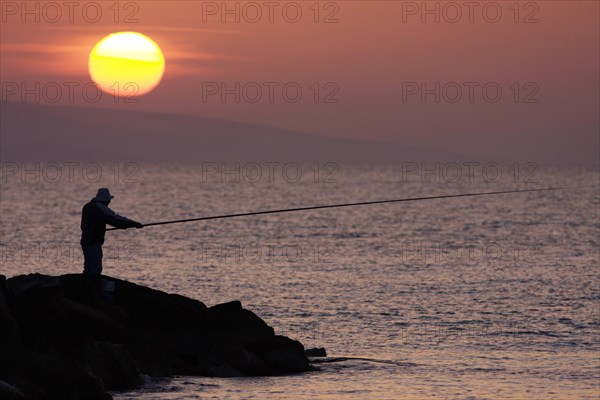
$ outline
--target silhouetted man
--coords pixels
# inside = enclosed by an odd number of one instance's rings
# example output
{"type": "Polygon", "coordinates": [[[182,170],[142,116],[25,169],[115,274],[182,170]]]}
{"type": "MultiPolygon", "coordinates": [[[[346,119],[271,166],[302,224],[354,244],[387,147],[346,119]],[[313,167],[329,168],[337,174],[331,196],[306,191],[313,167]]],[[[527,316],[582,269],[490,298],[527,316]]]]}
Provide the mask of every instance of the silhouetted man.
{"type": "Polygon", "coordinates": [[[117,214],[108,207],[109,203],[113,197],[107,188],[100,188],[93,199],[83,207],[82,212],[81,226],[82,234],[80,243],[84,254],[84,273],[92,275],[100,275],[102,271],[102,248],[107,224],[117,228],[124,229],[133,227],[138,228],[143,228],[142,224],[124,217],[117,214]]]}

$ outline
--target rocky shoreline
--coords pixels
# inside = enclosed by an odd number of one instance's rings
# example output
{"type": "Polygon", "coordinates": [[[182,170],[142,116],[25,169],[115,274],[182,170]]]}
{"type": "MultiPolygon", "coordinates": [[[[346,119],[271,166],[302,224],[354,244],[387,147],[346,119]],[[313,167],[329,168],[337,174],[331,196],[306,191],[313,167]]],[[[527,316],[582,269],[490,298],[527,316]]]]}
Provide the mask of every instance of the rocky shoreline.
{"type": "Polygon", "coordinates": [[[185,375],[220,377],[267,376],[305,372],[313,369],[300,342],[278,335],[263,320],[236,301],[208,307],[199,301],[175,294],[170,294],[106,276],[96,280],[78,273],[55,277],[31,273],[7,279],[0,274],[0,399],[73,399],[98,400],[112,399],[108,391],[137,389],[144,383],[144,376],[157,378],[185,375]]]}

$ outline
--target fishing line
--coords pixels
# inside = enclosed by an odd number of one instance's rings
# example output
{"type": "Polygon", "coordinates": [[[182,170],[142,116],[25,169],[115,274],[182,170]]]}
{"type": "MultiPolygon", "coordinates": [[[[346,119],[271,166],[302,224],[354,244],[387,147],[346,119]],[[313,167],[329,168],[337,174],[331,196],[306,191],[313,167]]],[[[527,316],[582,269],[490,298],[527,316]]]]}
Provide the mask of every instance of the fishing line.
{"type": "MultiPolygon", "coordinates": [[[[282,209],[230,214],[193,218],[156,222],[144,224],[144,227],[202,221],[242,217],[271,214],[295,212],[333,208],[351,207],[369,205],[406,202],[465,197],[483,196],[504,194],[563,190],[570,189],[580,189],[589,187],[551,187],[549,188],[526,189],[473,193],[443,195],[385,200],[369,201],[350,203],[323,205],[282,209]]],[[[117,230],[120,228],[110,228],[106,231],[117,230]]]]}

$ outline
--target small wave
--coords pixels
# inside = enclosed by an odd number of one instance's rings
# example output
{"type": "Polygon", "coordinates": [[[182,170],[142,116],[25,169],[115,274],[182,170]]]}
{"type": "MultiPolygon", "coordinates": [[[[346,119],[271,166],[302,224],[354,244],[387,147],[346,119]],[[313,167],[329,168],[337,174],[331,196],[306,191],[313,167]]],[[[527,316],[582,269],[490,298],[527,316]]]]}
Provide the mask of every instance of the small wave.
{"type": "Polygon", "coordinates": [[[311,359],[311,363],[319,364],[322,363],[332,363],[350,361],[362,361],[376,363],[407,367],[405,366],[417,366],[417,364],[408,362],[401,362],[397,361],[376,359],[360,357],[325,357],[319,358],[311,359]]]}

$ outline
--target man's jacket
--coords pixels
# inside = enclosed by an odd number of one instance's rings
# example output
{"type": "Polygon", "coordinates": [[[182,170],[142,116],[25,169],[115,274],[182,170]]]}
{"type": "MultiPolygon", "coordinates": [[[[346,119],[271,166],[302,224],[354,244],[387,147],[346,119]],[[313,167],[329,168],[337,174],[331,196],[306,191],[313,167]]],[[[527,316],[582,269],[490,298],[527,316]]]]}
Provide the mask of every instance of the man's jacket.
{"type": "Polygon", "coordinates": [[[94,200],[92,200],[83,207],[82,212],[81,226],[82,234],[80,243],[83,245],[103,245],[106,228],[106,224],[110,225],[114,227],[124,229],[136,226],[136,222],[117,214],[105,205],[94,200]]]}

